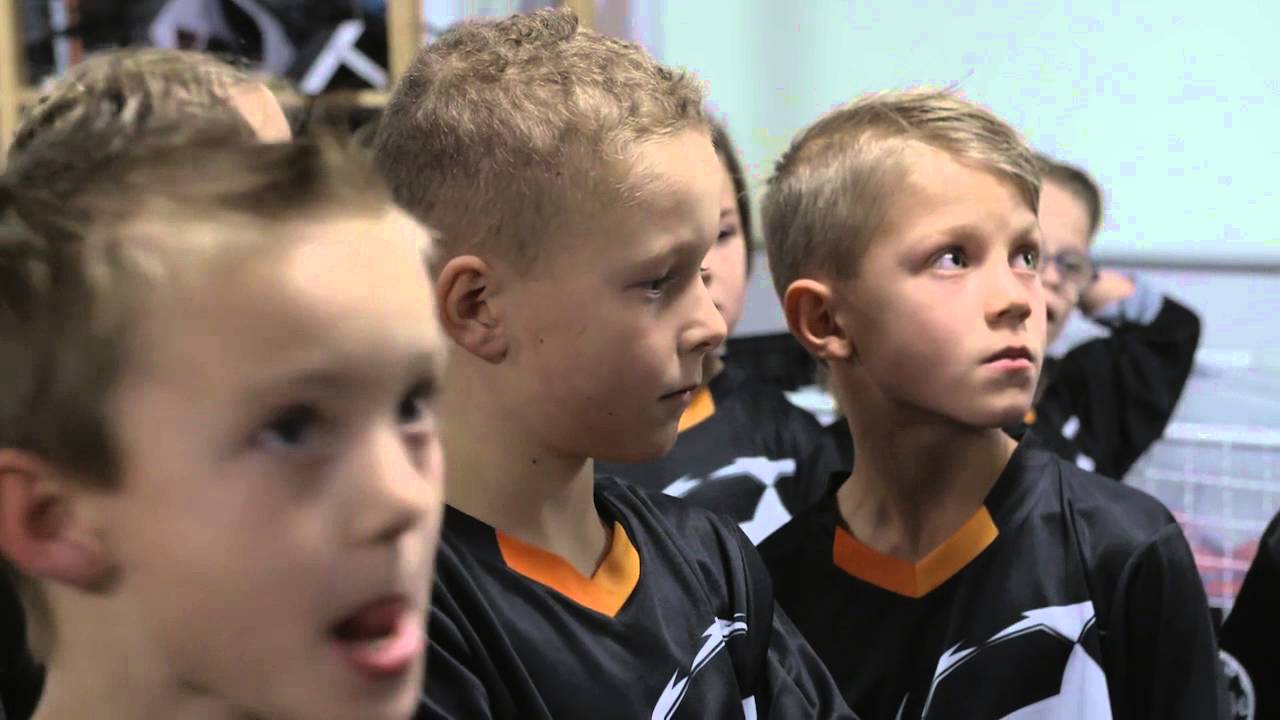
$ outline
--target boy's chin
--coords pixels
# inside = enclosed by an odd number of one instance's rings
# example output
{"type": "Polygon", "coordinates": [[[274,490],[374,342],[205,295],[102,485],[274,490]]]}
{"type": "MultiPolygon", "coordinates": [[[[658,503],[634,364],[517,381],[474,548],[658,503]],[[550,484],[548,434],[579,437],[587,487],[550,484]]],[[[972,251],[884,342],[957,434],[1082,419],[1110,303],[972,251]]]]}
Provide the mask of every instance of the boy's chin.
{"type": "Polygon", "coordinates": [[[591,456],[598,460],[621,464],[631,464],[649,462],[662,457],[672,450],[677,438],[677,426],[673,425],[668,429],[653,431],[647,434],[639,432],[632,434],[625,443],[619,443],[610,447],[600,449],[591,456]]]}
{"type": "Polygon", "coordinates": [[[991,429],[1004,429],[1015,428],[1024,423],[1030,409],[1029,405],[1017,404],[995,410],[982,426],[991,429]]]}
{"type": "MultiPolygon", "coordinates": [[[[423,662],[419,661],[415,669],[410,671],[412,676],[383,689],[368,691],[366,696],[353,698],[343,690],[337,690],[335,686],[317,687],[305,697],[279,698],[263,707],[250,717],[277,718],[284,720],[346,720],[350,718],[359,718],[371,720],[407,720],[413,717],[422,697],[423,662]]],[[[240,703],[241,707],[249,708],[253,703],[240,703]]]]}
{"type": "Polygon", "coordinates": [[[1024,402],[1010,402],[997,404],[979,408],[972,408],[970,412],[963,412],[950,416],[955,420],[975,430],[996,430],[1016,428],[1025,421],[1030,405],[1024,402]]]}

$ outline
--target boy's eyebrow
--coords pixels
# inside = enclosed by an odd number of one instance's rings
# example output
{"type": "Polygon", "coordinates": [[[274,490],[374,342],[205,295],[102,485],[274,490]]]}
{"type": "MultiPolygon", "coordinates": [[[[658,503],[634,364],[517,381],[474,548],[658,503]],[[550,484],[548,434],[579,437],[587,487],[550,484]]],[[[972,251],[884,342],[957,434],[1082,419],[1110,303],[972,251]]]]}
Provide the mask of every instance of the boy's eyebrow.
{"type": "MultiPolygon", "coordinates": [[[[929,241],[941,238],[983,238],[986,234],[982,228],[971,223],[960,223],[948,227],[923,233],[917,239],[923,241],[929,241]]],[[[1033,220],[1014,230],[1009,236],[1021,239],[1030,236],[1038,236],[1040,232],[1038,219],[1033,220]]]]}
{"type": "Polygon", "coordinates": [[[655,265],[663,261],[671,261],[685,256],[699,253],[707,243],[696,237],[686,236],[674,242],[669,246],[658,251],[646,255],[637,260],[638,265],[655,265]]]}
{"type": "MultiPolygon", "coordinates": [[[[264,373],[250,383],[248,393],[252,395],[277,391],[283,388],[332,391],[336,392],[347,391],[369,381],[368,372],[352,371],[350,365],[313,363],[264,373]]],[[[412,378],[427,376],[433,381],[441,376],[444,360],[442,351],[417,351],[406,358],[402,365],[405,377],[412,378]]],[[[378,378],[385,376],[379,372],[378,378]]]]}
{"type": "Polygon", "coordinates": [[[1026,225],[1015,234],[1020,237],[1030,235],[1041,235],[1041,230],[1038,219],[1036,219],[1026,225]]]}

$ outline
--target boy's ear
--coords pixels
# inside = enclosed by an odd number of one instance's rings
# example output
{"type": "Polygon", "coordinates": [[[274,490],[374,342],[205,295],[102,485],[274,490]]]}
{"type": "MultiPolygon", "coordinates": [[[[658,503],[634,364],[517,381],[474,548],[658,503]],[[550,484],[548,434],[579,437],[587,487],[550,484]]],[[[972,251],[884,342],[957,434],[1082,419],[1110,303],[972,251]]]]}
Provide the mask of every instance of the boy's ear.
{"type": "Polygon", "coordinates": [[[75,492],[65,473],[25,451],[6,448],[0,450],[0,549],[11,564],[24,574],[89,590],[102,587],[112,575],[113,564],[96,528],[89,523],[82,492],[75,492]]]}
{"type": "Polygon", "coordinates": [[[793,281],[784,294],[782,305],[789,330],[812,355],[829,362],[850,360],[854,355],[855,350],[848,334],[835,315],[830,286],[822,282],[808,278],[793,281]]]}
{"type": "Polygon", "coordinates": [[[438,309],[443,328],[453,341],[474,355],[491,363],[500,362],[508,352],[508,341],[500,315],[493,301],[497,288],[497,278],[493,268],[478,256],[464,255],[449,259],[439,273],[436,285],[438,309]]]}

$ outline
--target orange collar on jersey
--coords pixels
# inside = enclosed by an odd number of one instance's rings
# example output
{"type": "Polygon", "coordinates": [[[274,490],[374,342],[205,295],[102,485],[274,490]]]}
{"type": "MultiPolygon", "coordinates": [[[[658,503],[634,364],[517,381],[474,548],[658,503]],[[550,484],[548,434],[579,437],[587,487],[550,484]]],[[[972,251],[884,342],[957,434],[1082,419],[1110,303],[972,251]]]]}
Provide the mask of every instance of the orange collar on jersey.
{"type": "Polygon", "coordinates": [[[678,432],[683,432],[705,421],[714,415],[716,409],[714,399],[709,388],[705,385],[699,387],[694,393],[689,405],[681,415],[678,426],[678,432]]]}
{"type": "Polygon", "coordinates": [[[505,563],[513,571],[556,591],[580,605],[612,618],[623,606],[637,585],[640,574],[640,557],[622,525],[615,521],[609,551],[593,575],[589,579],[561,557],[518,540],[501,532],[496,533],[498,545],[505,563]]]}
{"type": "Polygon", "coordinates": [[[906,597],[921,598],[963,569],[997,538],[998,530],[984,505],[954,534],[917,563],[913,564],[877,551],[863,544],[841,527],[836,528],[833,544],[833,563],[843,571],[866,582],[906,597]]]}

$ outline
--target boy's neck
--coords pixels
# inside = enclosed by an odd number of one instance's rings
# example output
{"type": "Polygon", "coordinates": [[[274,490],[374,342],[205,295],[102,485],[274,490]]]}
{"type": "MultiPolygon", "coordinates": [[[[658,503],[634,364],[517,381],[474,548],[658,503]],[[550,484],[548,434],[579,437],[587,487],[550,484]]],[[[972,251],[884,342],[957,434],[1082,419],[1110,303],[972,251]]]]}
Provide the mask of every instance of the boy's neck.
{"type": "Polygon", "coordinates": [[[851,416],[850,423],[856,455],[854,472],[837,492],[838,509],[849,530],[864,546],[914,564],[945,542],[981,508],[1018,444],[1000,429],[971,428],[948,422],[926,423],[859,422],[851,416]]]}
{"type": "Polygon", "coordinates": [[[511,415],[486,411],[481,402],[469,401],[463,392],[442,399],[441,425],[446,469],[446,496],[448,504],[507,535],[561,557],[585,576],[591,576],[608,550],[611,535],[596,508],[594,497],[594,465],[590,457],[570,457],[551,451],[510,423],[511,415]]]}
{"type": "Polygon", "coordinates": [[[179,720],[249,720],[247,716],[225,701],[184,687],[169,668],[147,648],[148,636],[129,621],[119,622],[121,618],[132,619],[137,613],[123,611],[109,600],[92,600],[81,597],[58,603],[58,637],[62,642],[48,662],[43,690],[33,720],[68,720],[93,717],[145,720],[164,717],[179,720]]]}

